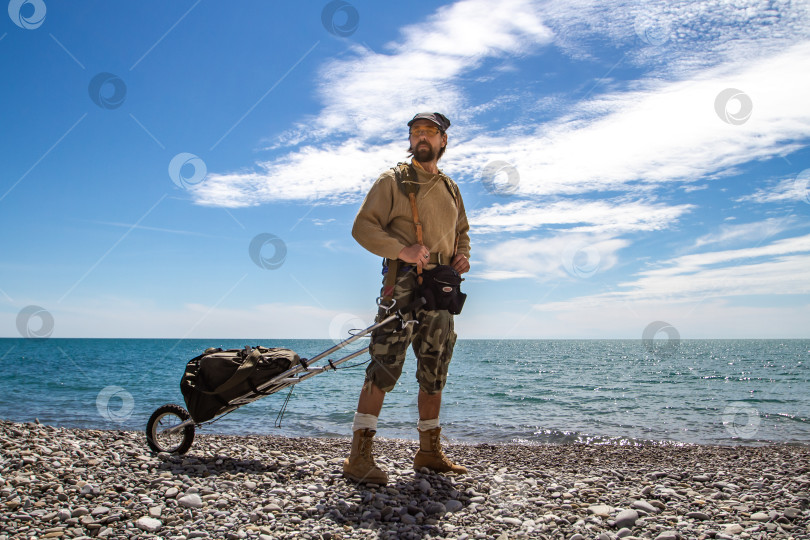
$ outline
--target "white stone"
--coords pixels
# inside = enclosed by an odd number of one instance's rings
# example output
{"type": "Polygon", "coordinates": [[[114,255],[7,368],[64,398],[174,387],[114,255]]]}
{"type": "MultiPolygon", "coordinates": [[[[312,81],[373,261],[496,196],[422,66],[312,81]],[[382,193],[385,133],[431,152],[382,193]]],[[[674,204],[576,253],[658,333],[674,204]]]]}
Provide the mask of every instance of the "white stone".
{"type": "Polygon", "coordinates": [[[156,519],[148,517],[142,517],[136,521],[137,527],[147,532],[153,533],[159,531],[162,526],[162,522],[156,519]]]}
{"type": "Polygon", "coordinates": [[[192,493],[179,498],[178,500],[179,504],[185,507],[192,508],[202,508],[203,502],[199,495],[195,493],[192,493]]]}
{"type": "Polygon", "coordinates": [[[594,505],[590,506],[587,510],[589,514],[591,514],[602,517],[609,517],[614,510],[611,506],[602,504],[597,504],[599,505],[594,505]]]}

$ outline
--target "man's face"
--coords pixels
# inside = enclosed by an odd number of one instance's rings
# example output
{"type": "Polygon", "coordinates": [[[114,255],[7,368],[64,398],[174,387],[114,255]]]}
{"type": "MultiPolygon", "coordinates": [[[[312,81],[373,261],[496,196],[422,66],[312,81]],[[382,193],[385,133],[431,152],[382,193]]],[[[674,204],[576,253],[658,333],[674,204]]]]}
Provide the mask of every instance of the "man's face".
{"type": "Polygon", "coordinates": [[[412,151],[416,160],[423,163],[427,163],[436,160],[441,149],[446,143],[446,135],[442,133],[435,124],[427,120],[418,120],[412,124],[410,131],[410,143],[412,151]]]}

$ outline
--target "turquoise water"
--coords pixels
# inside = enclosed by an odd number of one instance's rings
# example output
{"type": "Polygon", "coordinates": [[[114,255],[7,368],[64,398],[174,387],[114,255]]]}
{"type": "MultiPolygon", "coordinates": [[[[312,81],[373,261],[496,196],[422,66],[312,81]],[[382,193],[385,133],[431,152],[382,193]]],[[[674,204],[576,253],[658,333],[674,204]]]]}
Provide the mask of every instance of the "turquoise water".
{"type": "MultiPolygon", "coordinates": [[[[459,340],[443,397],[442,422],[450,438],[470,442],[512,442],[537,443],[667,441],[710,444],[757,444],[779,442],[810,444],[810,340],[688,340],[657,350],[638,340],[459,340]]],[[[0,418],[72,427],[142,430],[153,410],[165,403],[184,403],[178,385],[187,361],[208,347],[240,348],[248,344],[291,348],[304,357],[311,357],[334,344],[328,340],[286,340],[47,339],[0,339],[0,418]]],[[[273,426],[287,390],[247,405],[203,429],[207,432],[329,437],[348,435],[365,367],[320,374],[296,386],[280,428],[273,426]]],[[[416,406],[415,360],[410,355],[398,387],[387,396],[378,431],[384,437],[415,438],[416,406]]],[[[367,359],[367,355],[346,365],[367,359]]]]}

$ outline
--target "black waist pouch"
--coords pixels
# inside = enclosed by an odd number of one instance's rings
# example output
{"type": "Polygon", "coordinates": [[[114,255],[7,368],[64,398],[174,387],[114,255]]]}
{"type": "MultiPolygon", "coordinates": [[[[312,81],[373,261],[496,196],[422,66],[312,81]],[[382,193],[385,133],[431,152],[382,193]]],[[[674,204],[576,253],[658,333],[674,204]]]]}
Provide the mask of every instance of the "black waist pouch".
{"type": "Polygon", "coordinates": [[[455,315],[460,314],[466,299],[467,295],[461,292],[460,285],[463,280],[460,275],[451,265],[439,265],[430,270],[425,270],[421,273],[423,281],[419,289],[420,294],[426,301],[424,308],[428,310],[446,310],[455,315]]]}

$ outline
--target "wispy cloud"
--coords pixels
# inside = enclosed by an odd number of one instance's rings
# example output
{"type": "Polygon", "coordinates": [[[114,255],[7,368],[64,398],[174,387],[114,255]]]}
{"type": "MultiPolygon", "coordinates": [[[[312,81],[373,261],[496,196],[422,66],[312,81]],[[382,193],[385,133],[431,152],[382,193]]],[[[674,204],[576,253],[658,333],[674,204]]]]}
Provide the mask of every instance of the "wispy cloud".
{"type": "Polygon", "coordinates": [[[207,234],[196,231],[189,231],[185,230],[156,227],[125,223],[93,220],[82,220],[82,221],[93,224],[103,225],[134,230],[141,230],[165,233],[181,235],[196,236],[211,238],[233,239],[225,236],[207,234]]]}
{"type": "Polygon", "coordinates": [[[545,204],[537,202],[524,200],[503,204],[497,204],[470,213],[470,222],[474,234],[485,234],[495,232],[522,232],[545,228],[564,228],[572,232],[598,234],[619,234],[637,231],[649,231],[665,229],[684,214],[691,210],[694,206],[686,204],[671,206],[642,201],[612,200],[611,199],[589,201],[561,200],[545,204]]]}
{"type": "Polygon", "coordinates": [[[526,195],[577,194],[597,191],[649,189],[664,183],[692,183],[731,173],[739,165],[784,154],[807,144],[810,131],[810,101],[804,98],[810,91],[810,77],[796,75],[796,66],[810,62],[810,45],[810,40],[766,59],[713,68],[684,81],[671,82],[641,81],[637,90],[603,95],[580,104],[567,116],[540,126],[523,126],[523,133],[512,131],[502,136],[480,135],[467,141],[454,151],[455,162],[465,164],[455,169],[468,175],[479,173],[492,159],[510,162],[520,174],[518,193],[526,195]],[[715,111],[715,99],[725,88],[739,88],[752,99],[754,109],[751,117],[742,126],[725,123],[715,111]]]}
{"type": "Polygon", "coordinates": [[[694,244],[696,248],[708,245],[718,245],[723,246],[744,244],[758,244],[788,229],[793,220],[788,216],[783,218],[770,218],[762,221],[740,224],[730,224],[722,225],[719,231],[699,237],[694,244]]]}
{"type": "Polygon", "coordinates": [[[402,125],[416,109],[442,109],[456,119],[445,168],[459,179],[475,179],[492,159],[512,163],[520,173],[519,193],[528,196],[569,195],[613,190],[624,191],[651,190],[663,184],[676,183],[687,186],[732,173],[736,166],[790,152],[807,143],[810,126],[810,78],[797,72],[796,67],[810,62],[810,39],[800,21],[810,21],[806,8],[782,5],[775,13],[755,3],[714,8],[708,3],[649,4],[623,1],[558,3],[511,0],[495,9],[482,0],[466,0],[440,9],[424,22],[403,28],[401,40],[390,43],[382,54],[355,47],[347,59],[336,60],[322,67],[320,94],[324,105],[319,114],[284,135],[273,151],[279,156],[258,163],[250,170],[212,175],[193,192],[198,204],[234,207],[256,205],[274,201],[322,199],[332,203],[356,202],[382,170],[405,157],[402,125]],[[545,69],[534,54],[548,45],[584,44],[592,32],[627,48],[643,62],[637,51],[656,49],[655,61],[683,67],[663,78],[658,74],[627,83],[624,89],[605,92],[579,102],[554,102],[556,118],[541,125],[519,121],[482,131],[475,126],[479,115],[487,114],[490,102],[476,103],[460,80],[490,59],[509,60],[518,69],[545,69]],[[744,125],[729,125],[715,113],[715,99],[725,88],[740,88],[753,102],[754,112],[744,125]],[[638,41],[638,20],[653,20],[672,29],[664,46],[648,47],[638,41]],[[734,53],[732,43],[758,46],[757,52],[744,56],[734,53]],[[700,29],[713,30],[701,36],[700,29]]]}
{"type": "Polygon", "coordinates": [[[555,32],[555,45],[575,58],[592,59],[594,44],[608,42],[617,47],[628,46],[626,60],[636,65],[657,67],[656,75],[668,78],[680,78],[691,72],[724,63],[750,60],[771,55],[799,40],[810,38],[810,6],[804,3],[762,2],[758,0],[714,1],[615,0],[604,2],[589,0],[571,0],[564,2],[540,1],[543,22],[555,32]]]}
{"type": "Polygon", "coordinates": [[[354,202],[363,197],[379,174],[407,156],[405,143],[392,143],[374,146],[363,145],[358,139],[319,147],[308,146],[277,159],[256,163],[256,170],[211,175],[204,181],[191,189],[196,202],[202,205],[234,208],[258,205],[276,201],[311,201],[318,200],[335,204],[354,202]]]}
{"type": "Polygon", "coordinates": [[[627,240],[614,238],[601,238],[596,236],[569,233],[548,237],[531,237],[514,239],[498,243],[497,248],[485,249],[482,256],[485,269],[476,271],[476,277],[487,280],[499,280],[521,278],[531,278],[545,280],[567,277],[575,278],[579,275],[590,275],[607,270],[615,265],[618,259],[617,252],[631,243],[627,240]]]}
{"type": "Polygon", "coordinates": [[[783,179],[776,184],[770,187],[757,189],[753,194],[748,195],[737,198],[735,202],[774,203],[792,201],[810,203],[810,170],[804,170],[794,177],[790,177],[783,179]]]}
{"type": "Polygon", "coordinates": [[[767,295],[777,298],[784,295],[810,294],[810,234],[774,241],[762,246],[686,255],[662,262],[659,267],[639,272],[636,279],[618,284],[618,290],[591,296],[575,298],[565,302],[552,302],[535,306],[536,309],[551,311],[567,311],[577,307],[612,306],[622,303],[656,303],[661,304],[682,303],[695,304],[711,299],[739,296],[767,295]]]}
{"type": "Polygon", "coordinates": [[[280,153],[278,157],[256,163],[251,170],[212,174],[193,191],[196,202],[205,205],[233,207],[251,206],[274,201],[323,199],[335,203],[353,202],[362,197],[376,177],[395,162],[406,158],[407,136],[404,125],[416,110],[443,110],[458,122],[470,105],[459,79],[486,60],[522,55],[552,40],[552,34],[539,20],[536,7],[530,0],[506,0],[495,10],[485,0],[466,0],[440,9],[426,21],[402,28],[401,38],[388,44],[385,52],[378,53],[359,47],[352,48],[348,59],[335,60],[325,65],[320,74],[319,93],[324,104],[319,114],[286,132],[270,148],[280,153]]]}
{"type": "Polygon", "coordinates": [[[441,110],[454,117],[463,117],[470,98],[463,91],[459,79],[478,67],[486,60],[519,56],[551,42],[553,34],[540,20],[537,3],[527,0],[505,0],[495,9],[487,0],[464,0],[439,9],[425,21],[404,27],[400,38],[388,44],[384,53],[376,53],[362,49],[354,49],[355,57],[330,63],[323,69],[320,93],[325,106],[314,122],[314,135],[357,134],[363,140],[392,136],[392,126],[401,127],[418,110],[441,110]]]}

